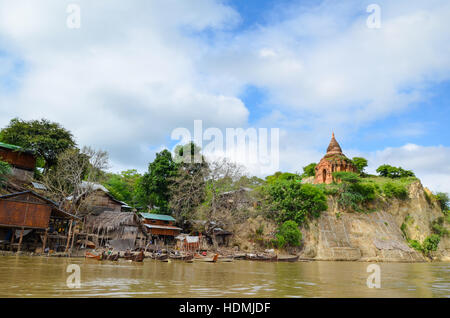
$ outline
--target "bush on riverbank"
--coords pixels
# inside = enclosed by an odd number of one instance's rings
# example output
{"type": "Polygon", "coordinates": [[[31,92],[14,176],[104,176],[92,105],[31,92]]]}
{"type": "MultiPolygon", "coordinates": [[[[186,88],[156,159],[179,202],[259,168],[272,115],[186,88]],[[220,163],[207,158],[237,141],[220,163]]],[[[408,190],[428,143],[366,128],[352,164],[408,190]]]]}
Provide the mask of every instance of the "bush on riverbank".
{"type": "Polygon", "coordinates": [[[298,228],[298,224],[293,221],[286,221],[280,226],[276,235],[276,244],[278,248],[284,248],[288,246],[295,247],[299,246],[302,238],[302,234],[298,228]]]}
{"type": "Polygon", "coordinates": [[[294,221],[299,225],[304,224],[307,219],[319,217],[321,212],[328,209],[327,198],[322,190],[310,184],[303,184],[297,180],[278,180],[270,184],[267,184],[265,188],[267,195],[266,203],[270,211],[268,215],[280,223],[288,221],[294,221]]]}

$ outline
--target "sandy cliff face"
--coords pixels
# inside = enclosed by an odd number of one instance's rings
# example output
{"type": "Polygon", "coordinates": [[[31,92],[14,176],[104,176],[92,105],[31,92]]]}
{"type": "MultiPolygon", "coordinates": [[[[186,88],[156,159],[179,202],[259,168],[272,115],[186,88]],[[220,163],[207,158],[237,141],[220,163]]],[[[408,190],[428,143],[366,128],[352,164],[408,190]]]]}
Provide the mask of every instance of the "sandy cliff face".
{"type": "MultiPolygon", "coordinates": [[[[404,230],[409,238],[421,242],[431,234],[431,222],[444,215],[437,204],[428,201],[421,183],[417,181],[409,187],[409,199],[403,201],[394,199],[388,201],[377,201],[371,208],[376,211],[367,214],[361,213],[348,213],[340,211],[334,199],[329,199],[329,209],[310,224],[308,229],[303,230],[304,247],[302,251],[301,256],[318,260],[335,260],[411,262],[426,261],[425,257],[419,252],[409,247],[401,229],[402,224],[405,223],[404,230]]],[[[433,255],[435,260],[450,261],[450,241],[448,237],[442,237],[438,250],[433,255]]]]}

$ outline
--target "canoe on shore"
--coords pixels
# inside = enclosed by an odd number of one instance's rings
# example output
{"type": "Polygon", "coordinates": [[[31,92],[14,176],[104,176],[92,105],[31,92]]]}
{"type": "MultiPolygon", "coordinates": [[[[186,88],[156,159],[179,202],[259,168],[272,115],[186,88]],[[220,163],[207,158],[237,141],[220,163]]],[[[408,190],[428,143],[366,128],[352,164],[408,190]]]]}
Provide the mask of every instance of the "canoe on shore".
{"type": "Polygon", "coordinates": [[[299,260],[299,256],[278,256],[277,261],[280,262],[297,262],[299,260]]]}
{"type": "Polygon", "coordinates": [[[247,260],[260,261],[273,262],[277,261],[277,255],[271,256],[264,255],[250,254],[246,254],[246,255],[245,259],[247,260]]]}
{"type": "Polygon", "coordinates": [[[97,254],[99,255],[90,252],[86,252],[85,255],[86,258],[101,260],[102,259],[102,255],[101,254],[97,254]]]}
{"type": "Polygon", "coordinates": [[[196,260],[194,261],[201,262],[216,263],[218,259],[219,255],[220,254],[215,254],[214,257],[210,258],[203,257],[201,258],[197,257],[193,259],[196,260]]]}
{"type": "Polygon", "coordinates": [[[168,259],[169,257],[169,255],[167,254],[162,254],[160,255],[156,255],[155,258],[157,260],[163,261],[168,259]]]}
{"type": "Polygon", "coordinates": [[[195,257],[191,254],[189,255],[170,255],[169,258],[175,260],[188,261],[193,259],[195,257]]]}

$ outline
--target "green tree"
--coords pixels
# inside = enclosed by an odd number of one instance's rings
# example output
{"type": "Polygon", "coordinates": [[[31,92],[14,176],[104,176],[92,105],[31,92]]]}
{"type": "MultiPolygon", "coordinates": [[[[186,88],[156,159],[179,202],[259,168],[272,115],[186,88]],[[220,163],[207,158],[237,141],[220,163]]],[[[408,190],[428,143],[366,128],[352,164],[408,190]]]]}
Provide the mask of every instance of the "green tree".
{"type": "Polygon", "coordinates": [[[149,205],[158,207],[161,214],[170,214],[169,202],[171,197],[170,187],[173,182],[173,178],[176,177],[178,169],[178,164],[173,160],[172,155],[169,150],[164,150],[159,153],[157,153],[154,161],[149,164],[148,171],[140,180],[138,184],[138,195],[139,201],[145,205],[149,205]]]}
{"type": "Polygon", "coordinates": [[[302,235],[298,227],[298,224],[294,221],[285,221],[279,228],[276,237],[278,242],[278,246],[282,248],[286,245],[294,247],[299,246],[302,238],[302,235]]]}
{"type": "Polygon", "coordinates": [[[376,171],[380,176],[384,177],[393,178],[414,177],[415,177],[415,174],[411,171],[410,170],[406,170],[400,167],[396,167],[385,164],[380,166],[379,166],[376,171]]]}
{"type": "Polygon", "coordinates": [[[47,169],[55,165],[57,160],[57,156],[66,150],[76,146],[73,136],[70,132],[57,123],[51,122],[45,119],[38,120],[24,121],[17,118],[12,119],[7,127],[1,130],[0,135],[0,141],[10,144],[16,145],[34,151],[35,154],[45,160],[45,164],[44,168],[47,169]]]}
{"type": "Polygon", "coordinates": [[[135,169],[123,171],[119,174],[107,174],[107,180],[104,185],[116,199],[123,201],[132,206],[137,208],[138,204],[137,192],[138,184],[142,177],[135,169]]]}
{"type": "Polygon", "coordinates": [[[352,161],[355,166],[360,174],[362,174],[364,173],[364,169],[368,166],[368,160],[362,157],[353,157],[352,161]]]}
{"type": "Polygon", "coordinates": [[[315,169],[317,165],[316,163],[310,163],[310,164],[304,167],[303,168],[303,172],[302,177],[314,177],[315,175],[315,169]]]}
{"type": "Polygon", "coordinates": [[[298,224],[302,224],[307,218],[320,216],[320,213],[328,208],[326,196],[321,189],[310,184],[304,184],[300,183],[295,180],[279,180],[266,186],[267,189],[269,204],[279,222],[283,222],[291,220],[296,222],[298,224]]]}
{"type": "Polygon", "coordinates": [[[172,186],[170,187],[171,195],[170,205],[176,219],[180,222],[182,222],[191,216],[195,209],[197,207],[205,200],[206,192],[206,181],[210,171],[209,166],[201,153],[201,148],[196,145],[192,142],[191,142],[182,146],[180,145],[175,148],[175,161],[179,166],[176,177],[174,177],[172,186]]]}

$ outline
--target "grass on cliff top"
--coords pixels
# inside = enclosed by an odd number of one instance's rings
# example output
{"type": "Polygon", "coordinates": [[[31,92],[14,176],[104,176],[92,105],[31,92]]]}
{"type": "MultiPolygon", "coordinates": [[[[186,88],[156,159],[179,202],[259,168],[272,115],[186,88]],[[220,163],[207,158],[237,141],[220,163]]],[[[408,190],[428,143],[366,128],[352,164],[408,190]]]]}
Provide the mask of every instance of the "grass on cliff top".
{"type": "Polygon", "coordinates": [[[397,185],[408,186],[413,183],[419,179],[415,177],[394,178],[383,177],[379,176],[370,176],[362,178],[362,181],[365,182],[372,183],[381,187],[381,188],[387,183],[392,183],[397,185]]]}

